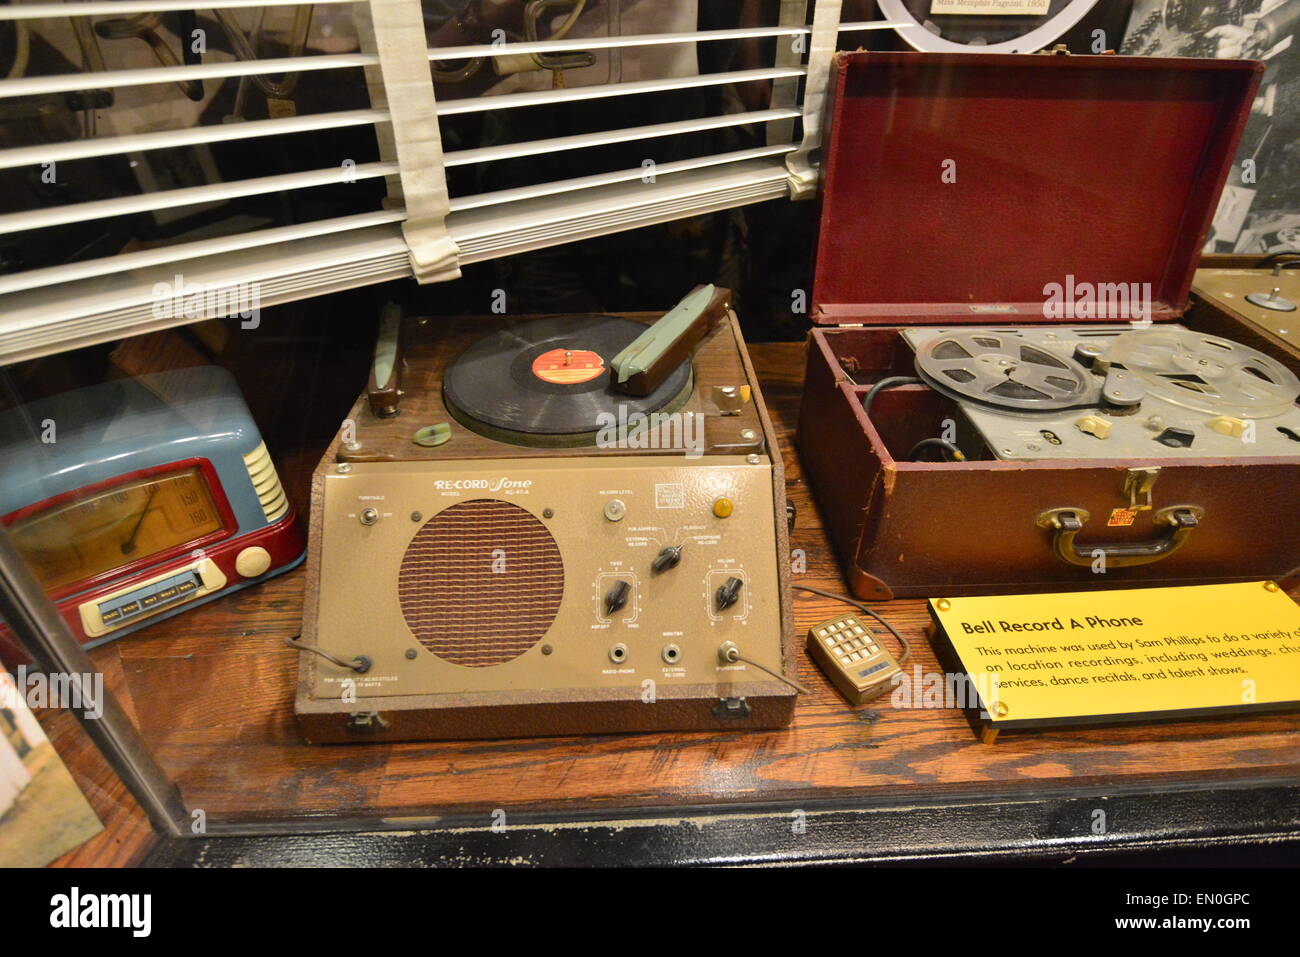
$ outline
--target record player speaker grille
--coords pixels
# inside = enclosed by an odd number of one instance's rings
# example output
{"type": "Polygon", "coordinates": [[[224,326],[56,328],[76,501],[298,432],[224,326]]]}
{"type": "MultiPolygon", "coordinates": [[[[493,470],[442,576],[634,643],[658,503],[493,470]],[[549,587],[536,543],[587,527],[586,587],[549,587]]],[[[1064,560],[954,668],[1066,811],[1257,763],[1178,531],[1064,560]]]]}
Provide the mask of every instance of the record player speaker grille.
{"type": "Polygon", "coordinates": [[[557,613],[563,595],[564,569],[559,549],[545,525],[522,507],[492,499],[474,499],[450,506],[427,521],[408,546],[400,569],[399,600],[406,622],[417,639],[437,657],[463,666],[483,667],[507,663],[525,652],[545,635],[557,613]]]}

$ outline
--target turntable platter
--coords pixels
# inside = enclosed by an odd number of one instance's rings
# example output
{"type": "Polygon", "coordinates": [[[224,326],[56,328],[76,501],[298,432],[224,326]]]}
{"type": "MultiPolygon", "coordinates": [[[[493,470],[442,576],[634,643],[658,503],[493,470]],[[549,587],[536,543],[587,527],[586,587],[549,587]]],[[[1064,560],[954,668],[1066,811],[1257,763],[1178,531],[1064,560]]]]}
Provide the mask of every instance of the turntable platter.
{"type": "Polygon", "coordinates": [[[692,392],[692,363],[684,360],[655,391],[645,396],[631,396],[615,390],[609,372],[610,361],[645,331],[646,325],[624,318],[604,316],[576,316],[539,319],[513,325],[476,341],[452,362],[443,376],[443,399],[449,411],[462,425],[489,438],[530,447],[580,447],[594,444],[602,413],[628,417],[635,413],[668,412],[681,408],[692,392]]]}

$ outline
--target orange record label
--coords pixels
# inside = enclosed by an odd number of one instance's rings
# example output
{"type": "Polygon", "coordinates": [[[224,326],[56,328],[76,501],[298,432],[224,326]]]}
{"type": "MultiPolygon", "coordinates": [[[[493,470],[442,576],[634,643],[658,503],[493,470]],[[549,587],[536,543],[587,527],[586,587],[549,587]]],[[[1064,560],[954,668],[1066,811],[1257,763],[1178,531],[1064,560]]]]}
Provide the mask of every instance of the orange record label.
{"type": "Polygon", "coordinates": [[[1108,521],[1108,526],[1129,526],[1133,525],[1137,514],[1135,510],[1117,508],[1112,510],[1110,517],[1108,521]]]}
{"type": "Polygon", "coordinates": [[[555,349],[538,356],[532,363],[532,372],[540,379],[547,382],[559,384],[573,384],[587,382],[599,376],[604,370],[603,358],[591,350],[577,350],[555,349]]]}

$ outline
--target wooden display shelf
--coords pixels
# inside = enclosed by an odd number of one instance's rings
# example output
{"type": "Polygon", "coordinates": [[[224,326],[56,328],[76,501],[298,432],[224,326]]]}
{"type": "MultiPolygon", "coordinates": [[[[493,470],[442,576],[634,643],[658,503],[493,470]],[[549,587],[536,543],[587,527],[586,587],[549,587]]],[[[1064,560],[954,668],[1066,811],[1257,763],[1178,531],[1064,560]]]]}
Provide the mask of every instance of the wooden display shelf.
{"type": "MultiPolygon", "coordinates": [[[[697,829],[678,827],[684,815],[712,822],[730,816],[727,860],[885,856],[880,835],[950,832],[952,837],[924,842],[925,854],[1042,853],[1099,841],[1090,809],[1107,800],[1136,803],[1109,831],[1120,849],[1162,840],[1179,847],[1203,841],[1295,840],[1300,831],[1300,714],[1021,735],[986,747],[959,710],[894,710],[886,699],[851,709],[799,647],[798,678],[811,692],[799,701],[793,726],[778,731],[645,734],[490,741],[307,746],[300,741],[292,713],[297,654],[282,643],[299,631],[304,581],[301,569],[98,648],[90,656],[135,721],[154,757],[180,788],[187,806],[205,813],[208,838],[158,843],[131,799],[67,714],[47,716],[46,727],[106,825],[105,832],[59,862],[72,866],[199,861],[327,860],[354,839],[301,836],[303,831],[425,827],[421,841],[452,825],[489,832],[494,810],[531,823],[532,859],[563,860],[564,834],[545,830],[548,821],[576,821],[569,840],[578,842],[584,827],[632,820],[666,829],[663,844],[643,850],[646,861],[719,859],[697,829]],[[790,809],[818,810],[849,842],[819,856],[812,841],[790,848],[763,835],[790,834],[790,809]],[[232,831],[300,834],[282,838],[218,837],[232,831]],[[853,814],[875,812],[877,828],[862,828],[853,814]],[[898,810],[893,829],[879,811],[898,810]]],[[[791,545],[807,562],[796,582],[846,591],[793,444],[804,363],[801,343],[749,346],[783,449],[789,498],[798,511],[791,545]]],[[[305,507],[309,474],[329,435],[302,424],[281,431],[301,439],[272,446],[297,507],[305,507]]],[[[875,606],[914,642],[913,666],[941,671],[923,631],[928,619],[921,600],[900,600],[875,606]]],[[[797,634],[847,606],[799,592],[794,596],[797,634]]],[[[324,423],[341,415],[317,395],[306,405],[324,423]]],[[[370,860],[407,853],[393,837],[370,860]]],[[[610,838],[609,853],[634,853],[610,838]]],[[[435,850],[418,852],[418,860],[441,859],[435,850]]],[[[351,397],[344,390],[333,402],[345,409],[351,397]]],[[[897,836],[892,845],[903,855],[909,841],[897,836]]]]}

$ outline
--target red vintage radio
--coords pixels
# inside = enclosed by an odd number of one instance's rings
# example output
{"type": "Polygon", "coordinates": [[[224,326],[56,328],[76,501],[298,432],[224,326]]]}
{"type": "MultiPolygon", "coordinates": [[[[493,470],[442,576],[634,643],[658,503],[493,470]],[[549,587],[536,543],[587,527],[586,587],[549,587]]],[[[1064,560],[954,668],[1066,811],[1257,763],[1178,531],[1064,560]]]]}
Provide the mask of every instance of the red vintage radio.
{"type": "Polygon", "coordinates": [[[1186,316],[1189,287],[1262,72],[1255,62],[1106,56],[857,53],[838,56],[825,179],[799,448],[854,592],[864,599],[1289,578],[1300,571],[1296,500],[1300,482],[1300,362],[1248,326],[1216,312],[1186,316]]]}

